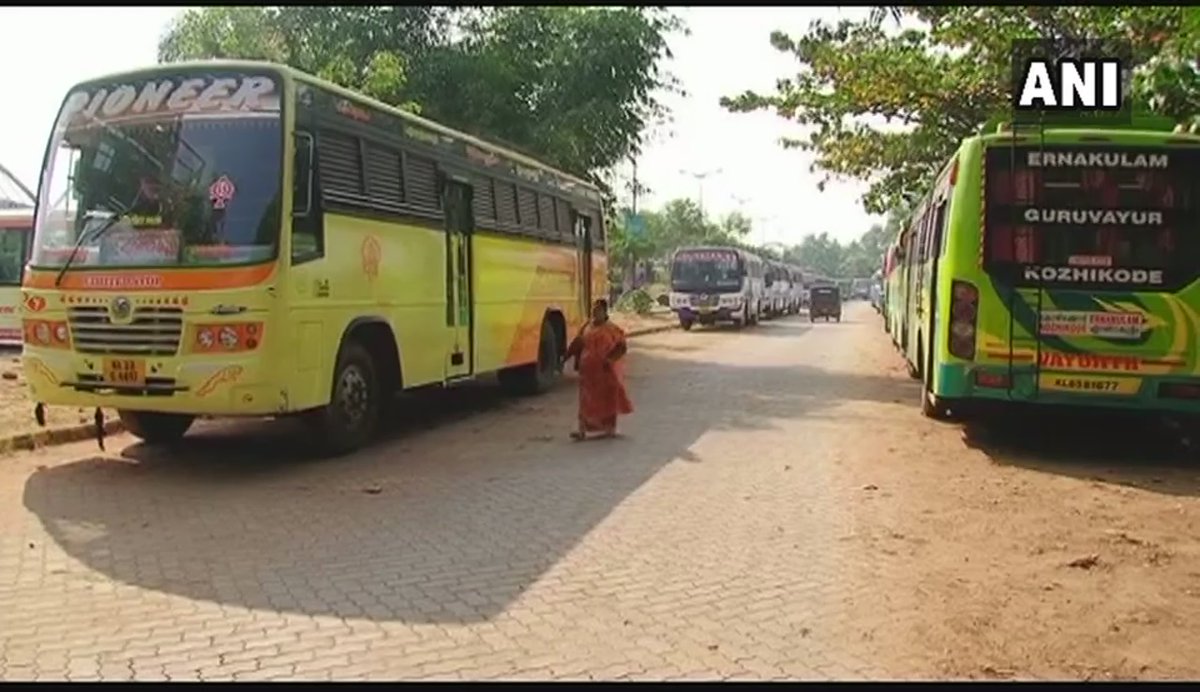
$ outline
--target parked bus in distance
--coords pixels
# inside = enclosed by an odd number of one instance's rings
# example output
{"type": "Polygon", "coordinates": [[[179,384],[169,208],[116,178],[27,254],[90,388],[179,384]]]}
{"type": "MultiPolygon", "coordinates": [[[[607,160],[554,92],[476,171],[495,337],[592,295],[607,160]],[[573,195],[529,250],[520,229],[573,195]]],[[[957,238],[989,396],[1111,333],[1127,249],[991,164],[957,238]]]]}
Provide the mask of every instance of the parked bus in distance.
{"type": "Polygon", "coordinates": [[[805,274],[799,267],[792,265],[786,265],[791,279],[791,290],[788,298],[790,314],[799,314],[804,305],[805,283],[805,274]]]}
{"type": "Polygon", "coordinates": [[[921,409],[929,417],[958,416],[985,402],[1096,407],[1176,414],[1200,414],[1200,237],[1194,232],[1200,222],[1200,137],[1171,131],[1171,122],[1137,117],[1129,128],[1060,127],[1016,133],[1006,126],[964,140],[917,208],[901,241],[899,259],[904,267],[898,339],[912,375],[922,382],[921,409]]]}
{"type": "Polygon", "coordinates": [[[882,270],[877,270],[870,280],[869,291],[869,301],[876,312],[882,314],[883,310],[882,301],[882,270]]]}
{"type": "Polygon", "coordinates": [[[905,221],[897,232],[896,237],[889,246],[884,259],[884,319],[885,329],[896,348],[900,349],[899,326],[903,318],[904,304],[904,290],[907,265],[900,260],[903,245],[906,241],[906,235],[909,223],[905,221]]]}
{"type": "Polygon", "coordinates": [[[0,164],[0,347],[19,348],[22,342],[21,315],[21,279],[30,253],[35,201],[35,195],[4,167],[0,164]]]}
{"type": "Polygon", "coordinates": [[[764,282],[766,269],[764,261],[755,254],[737,248],[705,246],[680,248],[672,256],[670,272],[671,289],[670,307],[678,316],[681,327],[689,331],[695,324],[712,325],[719,322],[736,324],[739,328],[758,323],[767,304],[764,282]]]}
{"type": "Polygon", "coordinates": [[[764,311],[764,316],[771,319],[791,313],[790,302],[793,288],[793,279],[789,267],[781,262],[769,259],[764,260],[765,268],[764,284],[766,291],[766,307],[764,311]]]}
{"type": "Polygon", "coordinates": [[[36,403],[116,409],[129,431],[152,443],[182,437],[196,416],[304,415],[327,453],[343,453],[366,444],[377,427],[383,402],[397,390],[452,383],[495,371],[505,387],[521,394],[543,391],[558,379],[567,340],[588,315],[590,299],[607,295],[601,194],[594,185],[518,153],[423,119],[285,66],[245,60],[167,64],[81,83],[66,93],[44,159],[31,265],[25,277],[24,370],[36,403]]]}

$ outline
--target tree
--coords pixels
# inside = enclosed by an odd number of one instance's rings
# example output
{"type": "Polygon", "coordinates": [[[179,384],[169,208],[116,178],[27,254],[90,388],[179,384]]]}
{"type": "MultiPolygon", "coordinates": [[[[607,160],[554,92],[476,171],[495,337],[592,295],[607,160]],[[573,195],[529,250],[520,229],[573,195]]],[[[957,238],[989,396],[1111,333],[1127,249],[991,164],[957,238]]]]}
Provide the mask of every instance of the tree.
{"type": "Polygon", "coordinates": [[[785,256],[788,260],[808,269],[816,271],[825,277],[838,277],[842,276],[845,252],[844,248],[836,241],[823,232],[817,235],[812,234],[805,236],[800,244],[791,248],[785,256]]]}
{"type": "Polygon", "coordinates": [[[599,173],[640,151],[645,131],[666,116],[662,95],[678,88],[674,79],[660,67],[670,55],[666,36],[682,26],[670,12],[655,8],[510,7],[468,9],[426,6],[277,7],[208,7],[185,12],[171,26],[158,47],[160,62],[219,57],[265,59],[285,63],[467,132],[510,145],[549,163],[599,182],[599,173]]]}
{"type": "Polygon", "coordinates": [[[1161,53],[1149,59],[1144,67],[1135,77],[1134,87],[1136,93],[1156,111],[1183,121],[1195,122],[1200,111],[1200,71],[1196,62],[1200,54],[1200,11],[1188,7],[1177,31],[1164,35],[1161,53]]]}
{"type": "MultiPolygon", "coordinates": [[[[948,5],[932,7],[881,7],[862,21],[816,22],[797,40],[777,30],[770,38],[775,49],[795,55],[803,69],[794,78],[778,80],[775,94],[748,92],[721,102],[734,113],[768,109],[809,128],[808,141],[788,140],[782,144],[815,153],[814,169],[827,173],[821,187],[832,177],[849,177],[871,183],[863,201],[867,210],[878,214],[908,203],[920,195],[963,138],[975,133],[982,123],[1009,112],[1010,52],[1013,39],[1056,36],[1124,36],[1133,44],[1135,63],[1143,64],[1184,26],[1185,7],[961,6],[948,5]],[[899,30],[889,24],[904,17],[920,20],[923,28],[899,30]]],[[[1176,97],[1175,107],[1184,111],[1189,100],[1176,97]]]]}
{"type": "Polygon", "coordinates": [[[626,225],[630,215],[628,207],[619,211],[609,232],[608,250],[610,254],[610,281],[615,285],[632,287],[633,269],[640,264],[663,263],[680,247],[699,245],[719,245],[751,249],[745,242],[752,232],[752,221],[736,211],[715,220],[705,214],[693,199],[676,199],[668,202],[657,210],[644,210],[640,212],[645,233],[636,234],[626,225]]]}

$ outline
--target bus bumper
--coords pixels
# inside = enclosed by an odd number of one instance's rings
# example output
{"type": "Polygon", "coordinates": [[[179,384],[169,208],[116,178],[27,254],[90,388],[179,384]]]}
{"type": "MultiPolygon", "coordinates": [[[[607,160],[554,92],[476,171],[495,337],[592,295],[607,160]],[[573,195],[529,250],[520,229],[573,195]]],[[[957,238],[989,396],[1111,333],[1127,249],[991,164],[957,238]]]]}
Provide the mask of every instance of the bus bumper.
{"type": "Polygon", "coordinates": [[[48,405],[99,407],[209,416],[260,416],[286,411],[286,399],[281,389],[272,384],[267,375],[266,361],[260,353],[245,353],[222,356],[187,357],[109,358],[59,349],[36,348],[26,345],[22,357],[23,369],[32,401],[48,405]],[[114,385],[104,372],[111,360],[142,360],[144,382],[114,385]]]}
{"type": "Polygon", "coordinates": [[[967,404],[975,400],[981,405],[1002,403],[1073,408],[1120,409],[1150,413],[1200,414],[1200,377],[1114,373],[1070,372],[1013,368],[1010,378],[1008,366],[950,365],[940,366],[938,396],[967,404]]]}
{"type": "MultiPolygon", "coordinates": [[[[733,309],[726,307],[702,308],[685,308],[676,308],[675,311],[681,321],[686,321],[697,322],[701,324],[712,324],[718,322],[731,322],[736,321],[733,309]]],[[[736,312],[740,316],[741,311],[740,307],[736,312]]]]}

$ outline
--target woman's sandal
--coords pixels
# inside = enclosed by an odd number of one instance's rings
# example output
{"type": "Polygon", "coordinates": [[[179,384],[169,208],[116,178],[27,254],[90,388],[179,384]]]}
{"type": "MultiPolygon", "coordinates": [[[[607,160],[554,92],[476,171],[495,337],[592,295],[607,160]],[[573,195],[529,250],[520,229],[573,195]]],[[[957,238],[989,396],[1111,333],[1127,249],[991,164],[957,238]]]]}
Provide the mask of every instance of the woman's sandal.
{"type": "Polygon", "coordinates": [[[577,431],[574,431],[569,434],[571,439],[575,441],[583,441],[586,439],[586,435],[577,431]]]}

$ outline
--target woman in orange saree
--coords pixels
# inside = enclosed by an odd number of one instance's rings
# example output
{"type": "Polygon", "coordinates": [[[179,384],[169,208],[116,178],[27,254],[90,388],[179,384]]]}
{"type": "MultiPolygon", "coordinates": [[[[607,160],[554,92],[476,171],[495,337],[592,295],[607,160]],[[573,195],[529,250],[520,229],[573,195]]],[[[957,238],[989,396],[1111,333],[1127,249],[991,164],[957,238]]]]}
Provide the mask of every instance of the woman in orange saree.
{"type": "Polygon", "coordinates": [[[578,430],[570,434],[577,441],[585,440],[589,432],[599,432],[601,437],[612,437],[616,435],[617,416],[631,413],[633,409],[623,382],[623,365],[621,361],[627,350],[624,331],[609,320],[607,300],[596,300],[593,308],[591,321],[585,324],[566,352],[565,358],[575,358],[575,367],[579,374],[578,430]]]}

